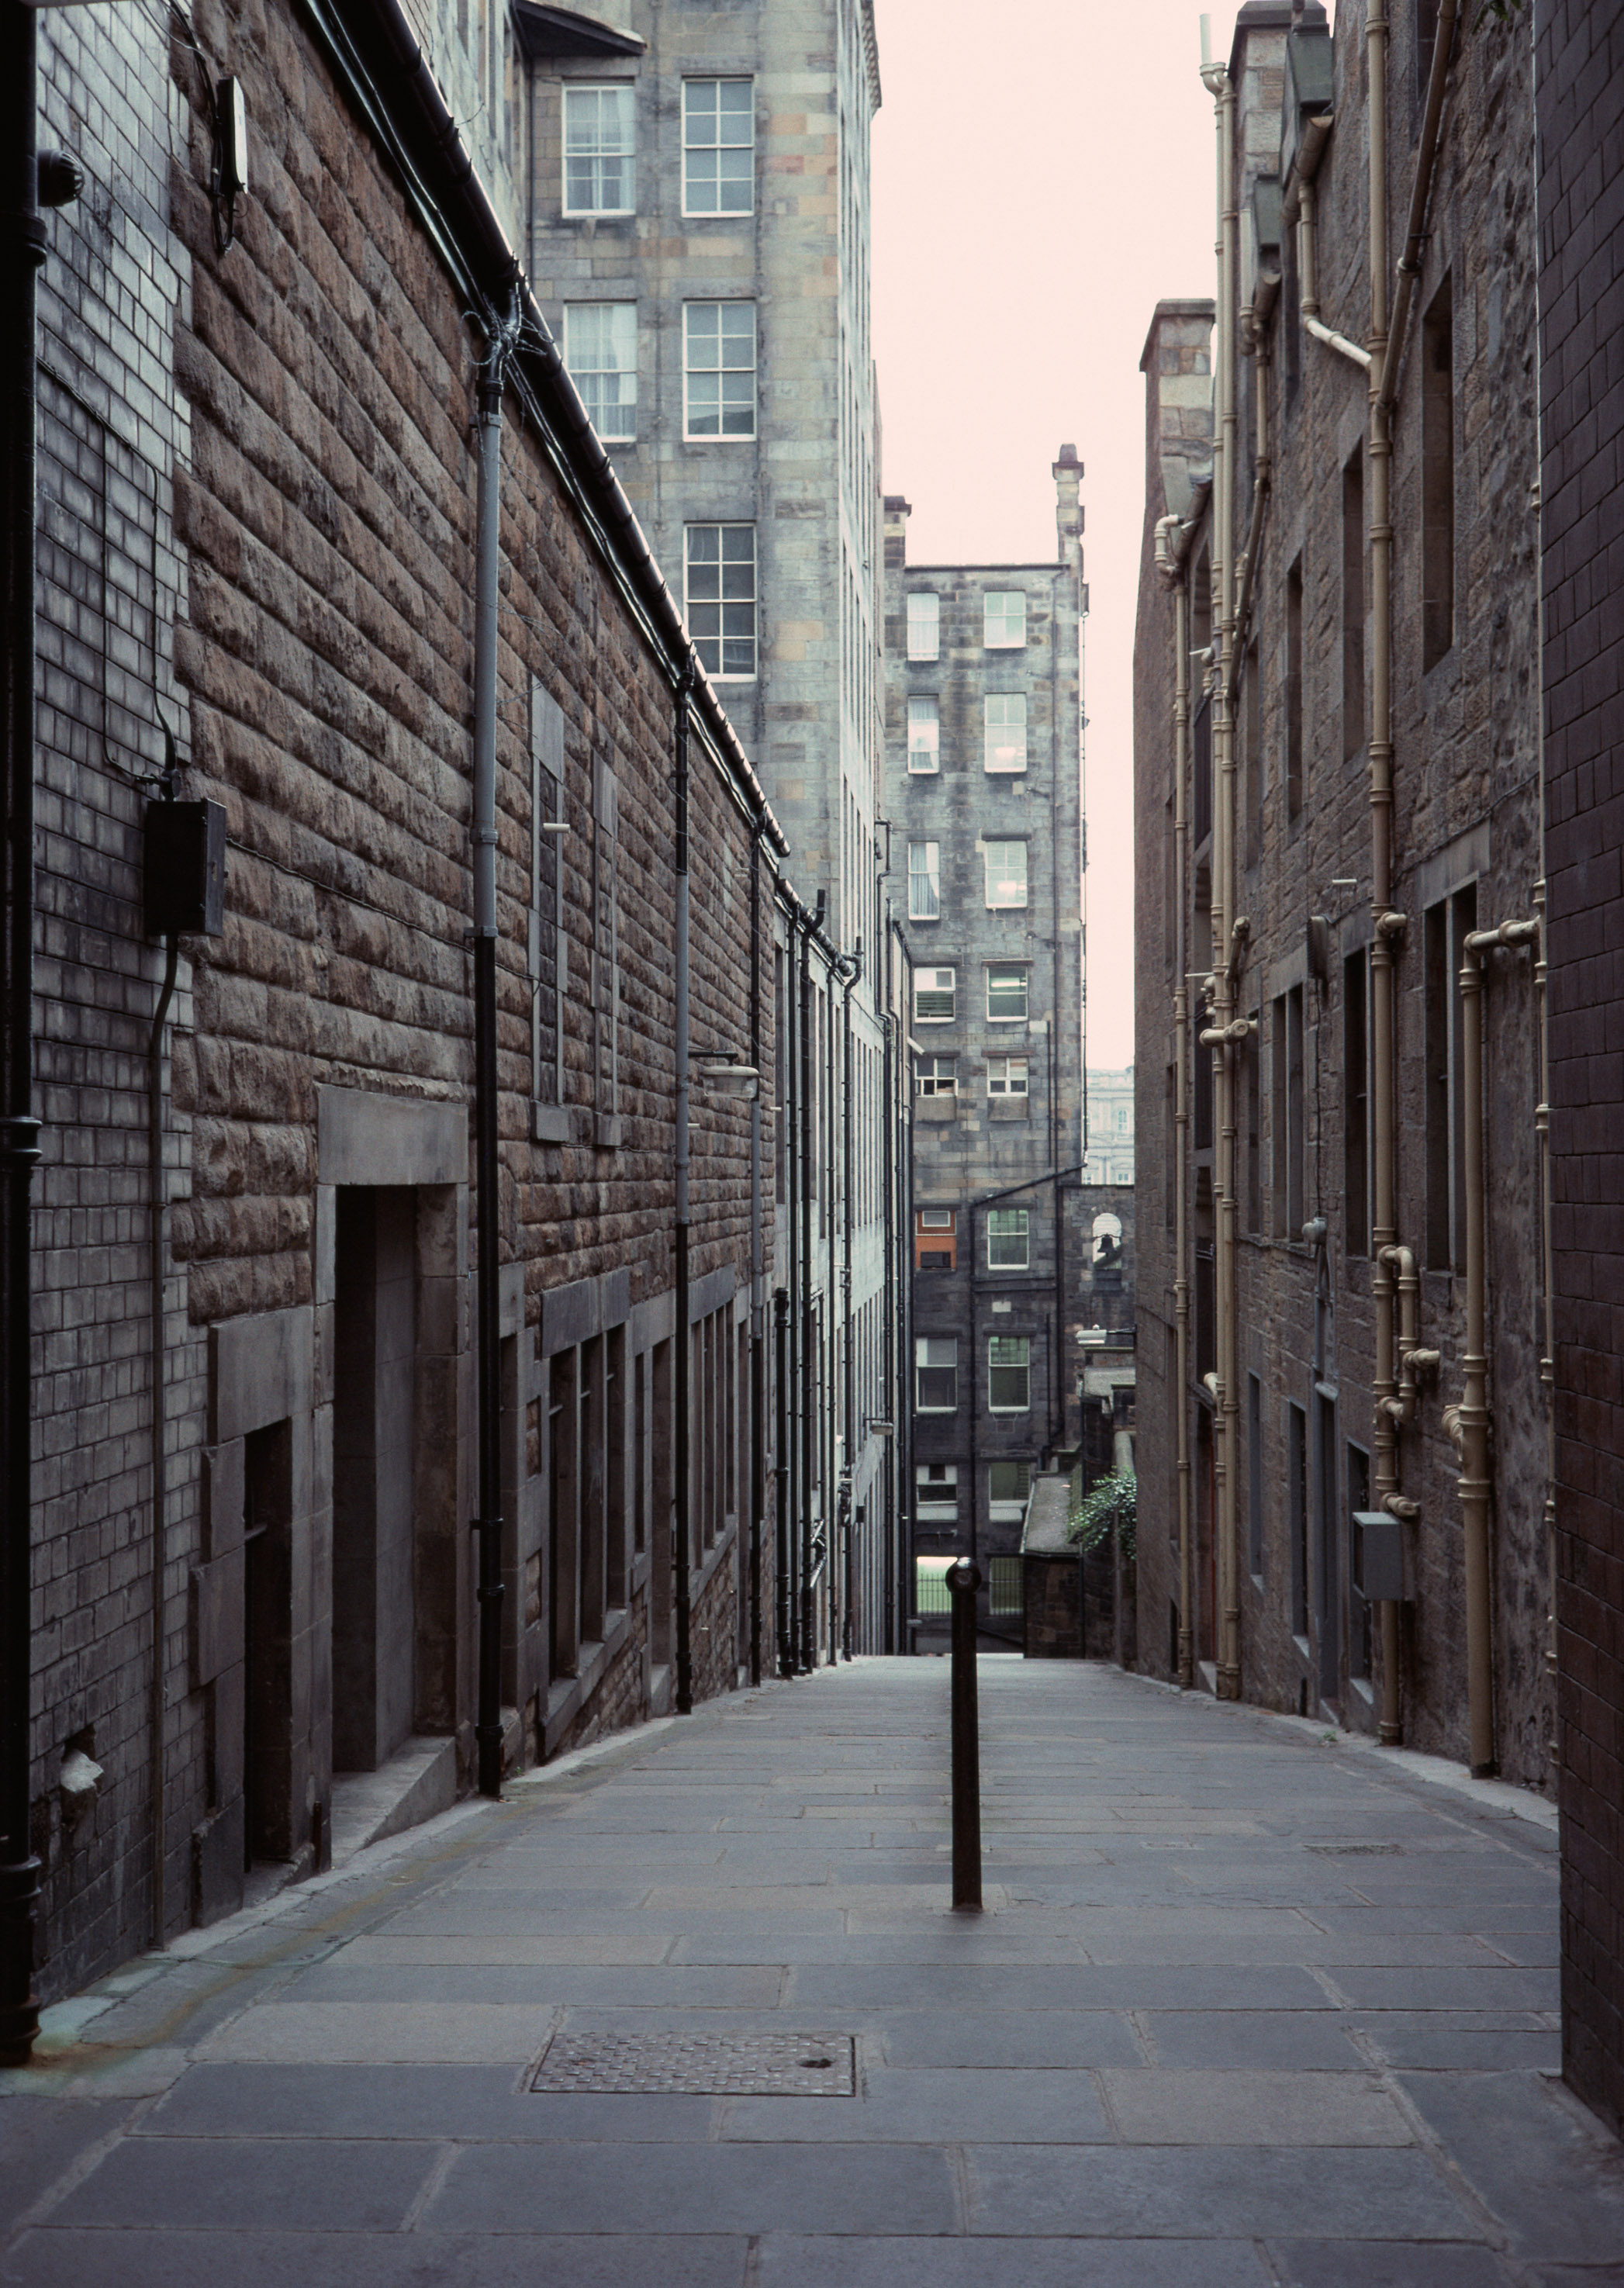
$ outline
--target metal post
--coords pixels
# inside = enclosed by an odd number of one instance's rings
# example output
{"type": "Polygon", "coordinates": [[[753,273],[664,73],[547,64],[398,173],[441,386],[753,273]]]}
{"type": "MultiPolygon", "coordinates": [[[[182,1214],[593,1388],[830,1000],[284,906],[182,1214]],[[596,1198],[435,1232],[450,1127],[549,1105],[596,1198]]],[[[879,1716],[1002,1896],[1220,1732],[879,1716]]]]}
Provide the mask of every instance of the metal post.
{"type": "Polygon", "coordinates": [[[37,207],[36,16],[32,7],[0,0],[4,7],[4,100],[11,123],[4,139],[5,306],[10,314],[5,343],[0,448],[4,617],[4,926],[0,934],[0,1501],[4,1502],[0,1583],[0,2066],[27,2064],[39,2025],[33,1973],[40,1865],[30,1847],[30,1691],[32,1676],[30,1192],[41,1125],[32,1114],[32,1028],[36,272],[45,258],[45,234],[37,207]]]}
{"type": "Polygon", "coordinates": [[[951,1725],[953,1905],[955,1910],[980,1911],[982,1905],[977,1675],[977,1594],[983,1582],[979,1568],[971,1561],[959,1560],[945,1577],[951,1594],[951,1725]]]}

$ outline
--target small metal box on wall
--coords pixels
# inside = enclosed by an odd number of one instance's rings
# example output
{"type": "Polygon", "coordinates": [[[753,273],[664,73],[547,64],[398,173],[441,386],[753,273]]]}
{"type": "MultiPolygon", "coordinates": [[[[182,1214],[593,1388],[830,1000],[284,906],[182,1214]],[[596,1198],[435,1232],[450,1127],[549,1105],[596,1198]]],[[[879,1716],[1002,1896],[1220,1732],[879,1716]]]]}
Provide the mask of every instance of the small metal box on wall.
{"type": "Polygon", "coordinates": [[[213,801],[154,800],[147,806],[144,822],[144,902],[146,934],[151,939],[170,934],[219,935],[223,933],[226,828],[225,806],[213,801]]]}
{"type": "Polygon", "coordinates": [[[1398,1520],[1388,1513],[1355,1511],[1351,1514],[1353,1531],[1353,1583],[1368,1602],[1401,1601],[1404,1594],[1402,1526],[1398,1520]]]}

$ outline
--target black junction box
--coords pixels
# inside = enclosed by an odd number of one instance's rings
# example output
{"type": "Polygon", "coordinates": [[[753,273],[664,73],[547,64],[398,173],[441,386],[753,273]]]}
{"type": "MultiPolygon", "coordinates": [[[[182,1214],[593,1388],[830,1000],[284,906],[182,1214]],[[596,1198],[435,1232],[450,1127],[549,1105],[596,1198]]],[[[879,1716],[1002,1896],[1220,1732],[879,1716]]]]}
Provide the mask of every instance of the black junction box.
{"type": "Polygon", "coordinates": [[[154,800],[147,804],[144,822],[144,878],[145,933],[150,939],[172,934],[219,935],[223,933],[226,832],[225,806],[213,801],[154,800]]]}

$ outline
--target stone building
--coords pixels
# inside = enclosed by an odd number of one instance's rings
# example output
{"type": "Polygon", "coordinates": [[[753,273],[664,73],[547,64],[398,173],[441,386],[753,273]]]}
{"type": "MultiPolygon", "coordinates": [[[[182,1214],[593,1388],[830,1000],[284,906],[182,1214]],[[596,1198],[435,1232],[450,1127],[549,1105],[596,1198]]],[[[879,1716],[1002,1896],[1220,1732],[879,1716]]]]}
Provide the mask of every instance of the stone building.
{"type": "MultiPolygon", "coordinates": [[[[858,1168],[878,1165],[886,1037],[881,987],[886,898],[877,829],[883,756],[877,409],[869,325],[869,136],[882,91],[871,0],[758,0],[720,11],[701,0],[633,0],[611,28],[594,14],[518,4],[517,109],[501,121],[538,299],[659,561],[668,568],[697,645],[789,838],[788,875],[809,909],[823,904],[827,938],[859,967],[834,1000],[817,986],[819,1054],[851,1032],[858,1168]]],[[[880,1355],[888,1259],[878,1185],[863,1182],[848,1261],[833,1227],[820,1221],[791,1336],[819,1349],[833,1387],[880,1355]]],[[[828,1479],[844,1521],[824,1517],[820,1478],[813,1538],[862,1514],[871,1532],[885,1533],[889,1457],[884,1439],[860,1426],[887,1410],[857,1406],[843,1435],[857,1439],[828,1479]]]]}
{"type": "Polygon", "coordinates": [[[1527,24],[1434,9],[1339,7],[1333,35],[1319,6],[1248,0],[1228,61],[1209,68],[1226,204],[1216,302],[1159,305],[1145,345],[1148,503],[1139,594],[1136,704],[1139,1326],[1139,1656],[1155,1672],[1454,1756],[1541,1788],[1553,1784],[1548,1433],[1542,1331],[1537,461],[1532,65],[1527,24]]]}
{"type": "MultiPolygon", "coordinates": [[[[786,878],[787,842],[514,260],[499,212],[394,0],[249,12],[211,0],[189,19],[67,7],[35,17],[10,82],[38,130],[82,171],[50,166],[39,300],[36,747],[8,732],[8,766],[36,790],[34,1105],[43,1124],[34,1196],[33,1500],[7,1511],[1,2042],[26,2055],[36,1994],[59,1996],[136,1950],[442,1805],[473,1782],[483,1685],[509,1768],[788,1661],[779,1574],[803,1553],[774,1498],[780,1410],[833,1462],[856,1417],[896,1419],[882,1299],[845,1349],[861,1379],[773,1342],[772,1291],[791,1271],[772,1158],[825,1219],[824,1306],[853,1258],[848,1202],[887,1202],[907,1108],[898,1053],[907,978],[893,933],[867,973],[887,1055],[847,1056],[839,1018],[854,966],[786,878]],[[487,1360],[500,1488],[500,1630],[480,1654],[479,1394],[487,1360]],[[475,978],[495,974],[495,1186],[477,1182],[475,978]],[[820,1052],[783,1006],[790,948],[820,1052]],[[474,936],[481,850],[495,866],[491,934],[474,936]],[[475,1303],[490,1294],[495,1341],[482,1348],[475,1303]]],[[[824,1561],[798,1664],[881,1637],[897,1595],[895,1539],[824,1561]]],[[[898,1515],[894,1463],[870,1513],[898,1515]]]]}
{"type": "Polygon", "coordinates": [[[1089,1069],[1086,1077],[1085,1141],[1089,1179],[1095,1184],[1132,1186],[1135,1181],[1135,1070],[1131,1064],[1123,1071],[1089,1069]]]}
{"type": "Polygon", "coordinates": [[[885,498],[891,871],[907,885],[907,938],[913,967],[914,1522],[918,1552],[938,1561],[962,1550],[978,1558],[988,1579],[989,1625],[1018,1633],[1020,1526],[1034,1470],[1072,1442],[1076,1263],[1066,1198],[1082,1165],[1081,655],[1086,591],[1082,585],[1081,465],[1068,444],[1055,465],[1058,550],[1050,564],[981,567],[915,566],[907,560],[907,501],[885,498]]]}
{"type": "Polygon", "coordinates": [[[1624,232],[1617,210],[1617,152],[1624,124],[1624,68],[1596,44],[1597,12],[1569,0],[1541,0],[1536,13],[1539,99],[1546,848],[1549,900],[1557,1538],[1557,1709],[1564,1866],[1562,1942],[1565,2071],[1570,2083],[1618,2133],[1624,2133],[1624,1255],[1619,947],[1624,941],[1624,809],[1618,760],[1624,633],[1623,509],[1616,464],[1623,423],[1618,322],[1624,232]]]}

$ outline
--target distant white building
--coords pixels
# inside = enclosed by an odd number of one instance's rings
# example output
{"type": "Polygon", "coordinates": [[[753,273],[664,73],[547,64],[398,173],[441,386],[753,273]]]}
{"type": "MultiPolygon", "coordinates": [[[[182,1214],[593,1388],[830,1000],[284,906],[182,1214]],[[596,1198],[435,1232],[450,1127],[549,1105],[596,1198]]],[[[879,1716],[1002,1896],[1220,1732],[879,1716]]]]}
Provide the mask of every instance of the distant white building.
{"type": "Polygon", "coordinates": [[[1134,1073],[1132,1064],[1120,1071],[1088,1069],[1084,1135],[1087,1183],[1132,1186],[1135,1182],[1134,1073]]]}

